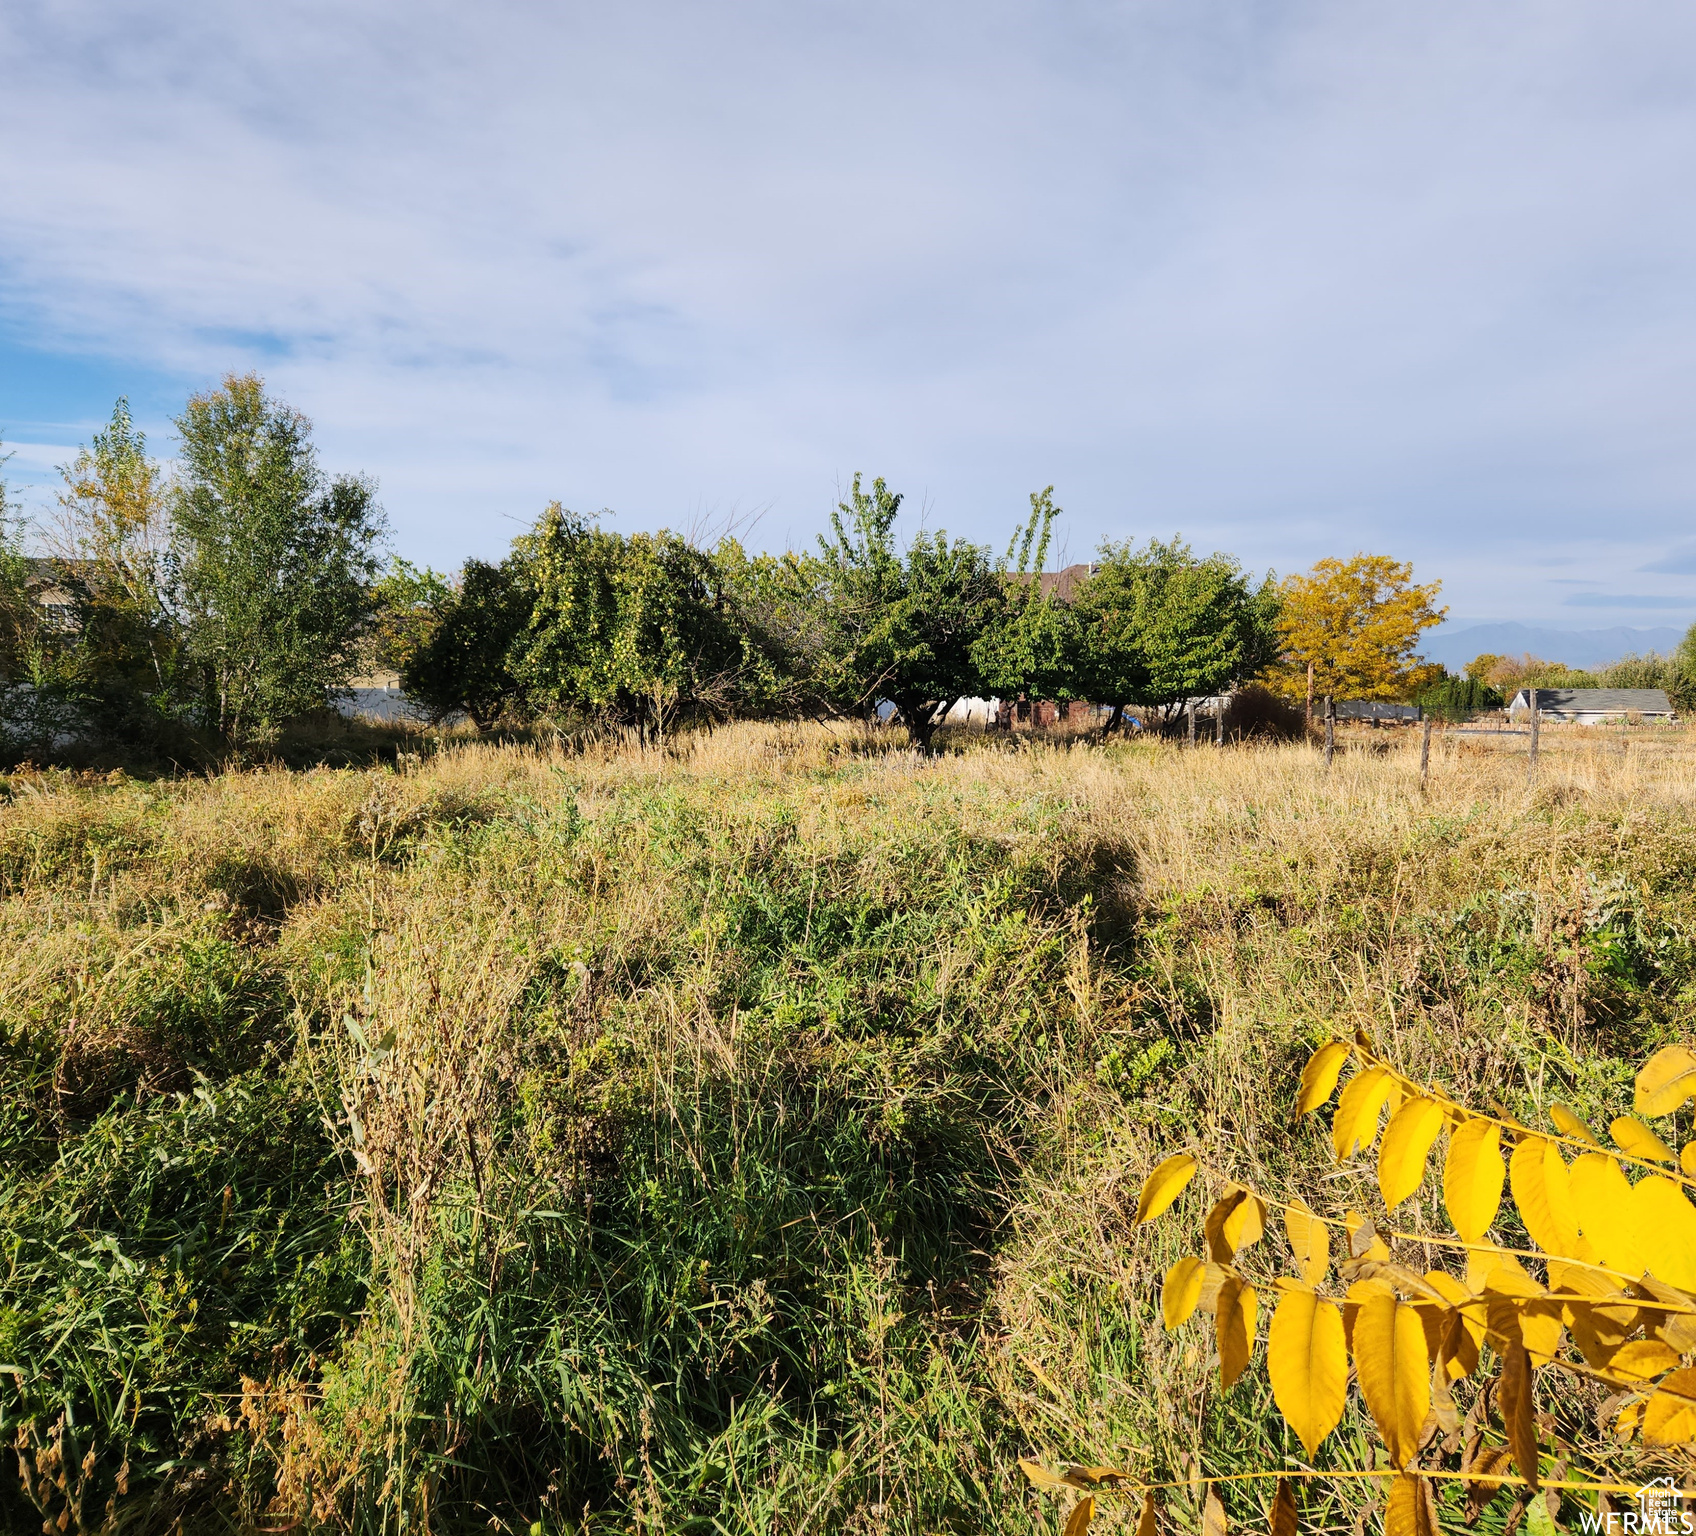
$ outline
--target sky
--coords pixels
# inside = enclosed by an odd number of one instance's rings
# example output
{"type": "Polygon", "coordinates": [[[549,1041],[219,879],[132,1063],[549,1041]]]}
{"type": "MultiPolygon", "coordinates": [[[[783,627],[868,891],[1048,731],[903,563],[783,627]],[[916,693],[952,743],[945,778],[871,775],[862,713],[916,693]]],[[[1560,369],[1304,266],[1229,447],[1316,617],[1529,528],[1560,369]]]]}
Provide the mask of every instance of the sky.
{"type": "Polygon", "coordinates": [[[7,0],[0,21],[0,422],[14,497],[39,514],[61,464],[126,395],[162,457],[184,398],[230,372],[254,370],[312,421],[326,468],[374,474],[399,553],[446,568],[498,552],[554,498],[626,532],[663,525],[775,549],[809,544],[855,471],[884,476],[923,522],[1000,547],[1044,485],[1065,508],[1062,559],[1085,559],[1101,540],[1174,535],[1282,573],[1364,549],[1412,561],[1419,579],[1441,579],[1453,623],[1508,619],[1567,629],[1685,625],[1696,619],[1696,71],[1696,9],[1673,0],[1326,3],[1209,0],[508,4],[7,0]]]}

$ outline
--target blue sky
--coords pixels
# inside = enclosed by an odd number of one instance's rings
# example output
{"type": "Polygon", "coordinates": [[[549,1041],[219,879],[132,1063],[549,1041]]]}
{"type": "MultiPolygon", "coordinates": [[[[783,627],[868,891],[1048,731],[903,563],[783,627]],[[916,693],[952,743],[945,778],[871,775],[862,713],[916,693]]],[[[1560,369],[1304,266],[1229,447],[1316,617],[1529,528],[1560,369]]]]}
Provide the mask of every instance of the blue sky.
{"type": "Polygon", "coordinates": [[[765,547],[809,541],[853,470],[884,474],[931,523],[1000,544],[1035,488],[1055,484],[1073,559],[1104,539],[1180,533],[1281,572],[1361,548],[1402,556],[1443,583],[1455,620],[1512,619],[1572,629],[1696,620],[1696,202],[1696,9],[1663,3],[1074,3],[492,4],[187,4],[13,0],[1,10],[0,420],[15,489],[40,509],[59,463],[126,391],[162,452],[182,396],[229,370],[255,368],[313,420],[328,465],[377,475],[401,552],[442,565],[497,550],[550,499],[616,511],[613,526],[710,529],[738,520],[765,547]]]}

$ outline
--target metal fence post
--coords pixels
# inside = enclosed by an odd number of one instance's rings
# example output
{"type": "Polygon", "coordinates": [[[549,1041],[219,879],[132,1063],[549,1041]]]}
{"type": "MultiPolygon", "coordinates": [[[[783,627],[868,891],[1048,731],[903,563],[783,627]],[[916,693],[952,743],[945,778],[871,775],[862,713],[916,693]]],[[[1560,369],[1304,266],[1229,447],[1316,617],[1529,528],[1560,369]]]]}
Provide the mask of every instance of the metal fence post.
{"type": "Polygon", "coordinates": [[[1335,746],[1335,703],[1333,695],[1326,695],[1324,699],[1325,734],[1325,764],[1328,770],[1333,762],[1335,746]]]}
{"type": "Polygon", "coordinates": [[[1230,695],[1223,695],[1218,698],[1215,710],[1215,746],[1223,746],[1225,738],[1225,713],[1228,701],[1230,695]]]}
{"type": "Polygon", "coordinates": [[[1539,733],[1540,713],[1537,687],[1528,689],[1530,709],[1530,738],[1528,772],[1528,779],[1534,781],[1537,766],[1539,747],[1539,733]]]}
{"type": "Polygon", "coordinates": [[[1196,701],[1192,696],[1187,705],[1187,730],[1188,746],[1192,748],[1196,745],[1197,734],[1196,701]]]}
{"type": "Polygon", "coordinates": [[[1420,790],[1422,794],[1426,793],[1428,785],[1428,775],[1432,728],[1432,722],[1428,717],[1423,723],[1420,759],[1420,790]]]}

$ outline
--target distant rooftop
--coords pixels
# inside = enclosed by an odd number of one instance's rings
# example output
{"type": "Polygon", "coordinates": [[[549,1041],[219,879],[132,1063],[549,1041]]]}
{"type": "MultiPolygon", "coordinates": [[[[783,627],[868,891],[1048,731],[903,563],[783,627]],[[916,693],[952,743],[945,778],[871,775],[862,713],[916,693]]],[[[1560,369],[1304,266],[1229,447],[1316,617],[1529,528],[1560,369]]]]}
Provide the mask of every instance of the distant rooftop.
{"type": "MultiPolygon", "coordinates": [[[[1078,586],[1094,573],[1095,567],[1089,563],[1075,563],[1057,571],[1044,571],[1037,574],[1040,595],[1056,595],[1061,602],[1070,602],[1074,597],[1078,586]]],[[[1030,573],[1009,573],[1009,579],[1022,583],[1031,580],[1030,573]]]]}
{"type": "MultiPolygon", "coordinates": [[[[1540,687],[1536,690],[1539,713],[1547,715],[1621,716],[1633,713],[1644,715],[1672,715],[1673,707],[1665,691],[1660,689],[1563,689],[1540,687]]],[[[1529,689],[1521,688],[1509,704],[1509,712],[1530,709],[1529,689]]]]}

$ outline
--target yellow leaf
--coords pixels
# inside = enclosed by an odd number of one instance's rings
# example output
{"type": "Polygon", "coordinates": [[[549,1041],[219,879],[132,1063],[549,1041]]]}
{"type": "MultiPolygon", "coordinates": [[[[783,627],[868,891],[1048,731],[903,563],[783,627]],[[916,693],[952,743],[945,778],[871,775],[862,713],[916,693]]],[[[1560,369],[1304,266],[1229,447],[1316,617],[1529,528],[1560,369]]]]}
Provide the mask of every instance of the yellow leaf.
{"type": "Polygon", "coordinates": [[[1356,1280],[1349,1284],[1342,1310],[1346,1340],[1351,1351],[1353,1350],[1353,1330],[1362,1304],[1373,1296],[1394,1295],[1394,1287],[1378,1276],[1356,1280]]]}
{"type": "Polygon", "coordinates": [[[1041,1464],[1030,1459],[1020,1458],[1018,1464],[1021,1470],[1034,1486],[1052,1491],[1065,1489],[1069,1487],[1063,1478],[1055,1474],[1041,1464]]]}
{"type": "Polygon", "coordinates": [[[1395,1467],[1405,1467],[1417,1451],[1419,1436],[1430,1406],[1429,1360],[1424,1335],[1416,1310],[1391,1294],[1368,1295],[1362,1302],[1352,1330],[1357,1379],[1395,1467]]]}
{"type": "Polygon", "coordinates": [[[1629,1440],[1642,1420],[1644,1405],[1641,1400],[1626,1403],[1615,1421],[1615,1434],[1622,1440],[1629,1440]]]}
{"type": "Polygon", "coordinates": [[[1671,1163],[1676,1162],[1676,1154],[1664,1141],[1640,1121],[1628,1116],[1614,1118],[1610,1125],[1610,1135],[1617,1145],[1630,1156],[1647,1161],[1671,1163]]]}
{"type": "Polygon", "coordinates": [[[1424,1181],[1428,1154],[1445,1122],[1444,1110],[1434,1099],[1412,1097],[1390,1119],[1384,1133],[1378,1167],[1378,1180],[1386,1208],[1392,1210],[1413,1194],[1424,1181]]]}
{"type": "Polygon", "coordinates": [[[1135,1221],[1140,1224],[1151,1220],[1163,1213],[1175,1200],[1194,1175],[1198,1166],[1195,1157],[1180,1153],[1166,1158],[1150,1174],[1141,1191],[1135,1221]]]}
{"type": "Polygon", "coordinates": [[[1494,1255],[1495,1262],[1482,1272],[1481,1287],[1485,1292],[1504,1297],[1537,1298],[1545,1295],[1545,1289],[1528,1274],[1514,1255],[1502,1252],[1494,1255]]]}
{"type": "Polygon", "coordinates": [[[1559,1131],[1565,1136],[1582,1141],[1594,1146],[1600,1145],[1597,1139],[1580,1117],[1566,1105],[1557,1102],[1550,1105],[1550,1116],[1559,1131]]]}
{"type": "Polygon", "coordinates": [[[1439,1270],[1427,1271],[1423,1279],[1452,1305],[1458,1306],[1472,1298],[1474,1293],[1448,1272],[1439,1270]]]}
{"type": "Polygon", "coordinates": [[[1210,1261],[1228,1266],[1234,1258],[1234,1252],[1224,1236],[1224,1223],[1226,1218],[1243,1198],[1245,1192],[1240,1189],[1233,1188],[1210,1208],[1204,1219],[1204,1234],[1210,1261]]]}
{"type": "Polygon", "coordinates": [[[1649,1324],[1649,1331],[1682,1355],[1696,1351],[1696,1316],[1691,1312],[1693,1297],[1646,1273],[1637,1284],[1663,1306],[1643,1309],[1643,1315],[1649,1324]]]}
{"type": "Polygon", "coordinates": [[[1696,1291],[1696,1211],[1678,1183],[1657,1174],[1642,1178],[1631,1190],[1631,1214],[1639,1253],[1647,1258],[1649,1271],[1664,1282],[1686,1292],[1696,1291]]]}
{"type": "Polygon", "coordinates": [[[1279,1478],[1270,1520],[1270,1536],[1298,1536],[1299,1527],[1297,1507],[1290,1482],[1286,1479],[1279,1478]]]}
{"type": "Polygon", "coordinates": [[[1351,1048],[1346,1042],[1332,1041],[1320,1047],[1309,1060],[1302,1073],[1296,1109],[1298,1114],[1311,1113],[1328,1101],[1334,1091],[1342,1067],[1349,1057],[1351,1048]]]}
{"type": "Polygon", "coordinates": [[[1222,1386],[1229,1389],[1249,1363],[1255,1338],[1257,1318],[1257,1294],[1252,1286],[1233,1276],[1227,1278],[1220,1289],[1215,1312],[1215,1324],[1220,1360],[1222,1386]]]}
{"type": "Polygon", "coordinates": [[[1394,1080],[1384,1067],[1371,1067],[1355,1075],[1343,1089],[1333,1120],[1333,1146],[1338,1161],[1345,1161],[1352,1155],[1357,1144],[1371,1145],[1376,1139],[1378,1117],[1394,1085],[1394,1080]]]}
{"type": "Polygon", "coordinates": [[[1696,1177],[1696,1141],[1686,1142],[1680,1152],[1679,1159],[1680,1170],[1688,1177],[1696,1177]]]}
{"type": "Polygon", "coordinates": [[[1168,1332],[1178,1327],[1192,1315],[1199,1301],[1206,1267],[1200,1259],[1193,1256],[1185,1256],[1172,1265],[1166,1273],[1162,1289],[1161,1304],[1164,1325],[1168,1332]]]}
{"type": "Polygon", "coordinates": [[[1157,1514],[1152,1492],[1145,1492],[1144,1501],[1137,1529],[1137,1536],[1157,1536],[1157,1514]]]}
{"type": "Polygon", "coordinates": [[[1340,1419],[1346,1403],[1348,1360],[1341,1313],[1336,1305],[1308,1291],[1294,1290],[1281,1295],[1270,1325],[1267,1362],[1275,1403],[1311,1457],[1340,1419]]]}
{"type": "Polygon", "coordinates": [[[1521,1338],[1535,1366],[1547,1365],[1558,1353],[1563,1327],[1562,1307],[1559,1302],[1541,1301],[1520,1306],[1519,1322],[1521,1338]]]}
{"type": "Polygon", "coordinates": [[[1227,1524],[1223,1507],[1210,1483],[1204,1504],[1202,1532],[1204,1536],[1227,1536],[1227,1524]]]}
{"type": "Polygon", "coordinates": [[[1344,1219],[1345,1231],[1349,1240],[1348,1251],[1350,1256],[1359,1259],[1382,1263],[1391,1260],[1390,1250],[1373,1228],[1369,1241],[1361,1251],[1357,1253],[1356,1235],[1370,1225],[1367,1218],[1352,1210],[1347,1210],[1344,1219]]]}
{"type": "Polygon", "coordinates": [[[1537,1364],[1547,1364],[1558,1350],[1563,1326],[1563,1304],[1558,1300],[1548,1299],[1546,1291],[1509,1256],[1503,1255],[1506,1262],[1498,1264],[1485,1279],[1488,1330],[1496,1347],[1517,1337],[1524,1343],[1537,1364]]]}
{"type": "Polygon", "coordinates": [[[1198,1302],[1199,1308],[1211,1315],[1215,1313],[1217,1300],[1221,1288],[1230,1274],[1227,1270],[1215,1263],[1209,1262],[1204,1265],[1202,1282],[1198,1302]]]}
{"type": "Polygon", "coordinates": [[[1671,1045],[1655,1053],[1643,1067],[1636,1078],[1634,1107],[1638,1114],[1659,1117],[1675,1112],[1696,1092],[1696,1052],[1686,1045],[1671,1045]]]}
{"type": "Polygon", "coordinates": [[[1224,1236],[1234,1253],[1240,1253],[1257,1242],[1264,1233],[1266,1208],[1263,1202],[1251,1192],[1244,1191],[1244,1197],[1228,1215],[1224,1223],[1224,1236]]]}
{"type": "Polygon", "coordinates": [[[1608,1369],[1612,1375],[1640,1380],[1649,1380],[1677,1367],[1680,1361],[1679,1355],[1661,1340],[1634,1340],[1617,1349],[1608,1362],[1608,1369]]]}
{"type": "Polygon", "coordinates": [[[1309,1285],[1316,1286],[1324,1282],[1329,1260],[1329,1238],[1327,1225],[1318,1219],[1305,1203],[1297,1197],[1285,1211],[1285,1225],[1297,1269],[1302,1279],[1309,1285]]]}
{"type": "Polygon", "coordinates": [[[1526,1137],[1517,1145],[1510,1162],[1510,1179],[1513,1196],[1526,1229],[1538,1246],[1550,1255],[1575,1256],[1579,1237],[1577,1218],[1573,1207],[1567,1167],[1554,1143],[1542,1137],[1526,1137]]]}
{"type": "Polygon", "coordinates": [[[1434,1522],[1424,1480],[1413,1473],[1404,1473],[1395,1480],[1388,1503],[1385,1519],[1385,1536],[1437,1536],[1437,1528],[1434,1522]]]}
{"type": "Polygon", "coordinates": [[[1211,1208],[1204,1222],[1210,1257],[1217,1263],[1230,1264],[1237,1252],[1258,1240],[1264,1231],[1265,1206],[1256,1196],[1239,1186],[1227,1187],[1225,1195],[1211,1208]]]}
{"type": "Polygon", "coordinates": [[[1550,1283],[1560,1294],[1564,1319],[1587,1363],[1598,1369],[1605,1368],[1622,1344],[1639,1327],[1640,1313],[1632,1298],[1626,1296],[1610,1278],[1583,1267],[1551,1261],[1548,1266],[1550,1283]]]}
{"type": "Polygon", "coordinates": [[[1529,1357],[1523,1344],[1513,1341],[1506,1345],[1497,1393],[1497,1404],[1502,1416],[1514,1462],[1532,1492],[1537,1491],[1539,1472],[1534,1405],[1532,1399],[1532,1372],[1529,1357]]]}
{"type": "Polygon", "coordinates": [[[1105,1483],[1114,1483],[1129,1480],[1130,1475],[1122,1470],[1104,1466],[1086,1466],[1076,1465],[1069,1468],[1065,1475],[1065,1480],[1074,1487],[1093,1488],[1105,1483]]]}
{"type": "Polygon", "coordinates": [[[1075,1505],[1064,1529],[1064,1536],[1081,1536],[1088,1531],[1094,1515],[1095,1503],[1093,1496],[1085,1495],[1075,1505]]]}
{"type": "Polygon", "coordinates": [[[1479,1242],[1497,1215],[1506,1171],[1499,1150],[1499,1127],[1488,1120],[1472,1119],[1452,1131],[1444,1174],[1444,1199],[1456,1232],[1467,1242],[1479,1242]]]}
{"type": "Polygon", "coordinates": [[[1447,1434],[1459,1426],[1450,1383],[1461,1378],[1470,1371],[1466,1362],[1472,1354],[1471,1341],[1460,1313],[1451,1309],[1440,1309],[1430,1302],[1415,1302],[1415,1306],[1425,1330],[1427,1350],[1433,1357],[1432,1390],[1432,1417],[1447,1434]]]}
{"type": "Polygon", "coordinates": [[[1595,1247],[1605,1265],[1633,1279],[1641,1276],[1646,1268],[1636,1236],[1636,1224],[1632,1217],[1631,1188],[1616,1160],[1601,1153],[1586,1153],[1577,1158],[1569,1168],[1570,1188],[1581,1233],[1595,1247]]]}
{"type": "Polygon", "coordinates": [[[1696,1438],[1696,1369],[1686,1368],[1674,1372],[1662,1380],[1646,1405],[1643,1416],[1643,1439],[1646,1444],[1655,1445],[1685,1444],[1696,1438]]]}
{"type": "Polygon", "coordinates": [[[1425,1282],[1441,1295],[1461,1320],[1462,1336],[1451,1341],[1447,1364],[1449,1377],[1457,1380],[1469,1375],[1478,1366],[1479,1348],[1485,1337],[1486,1304],[1474,1298],[1467,1288],[1445,1271],[1429,1271],[1424,1276],[1425,1282]]]}

